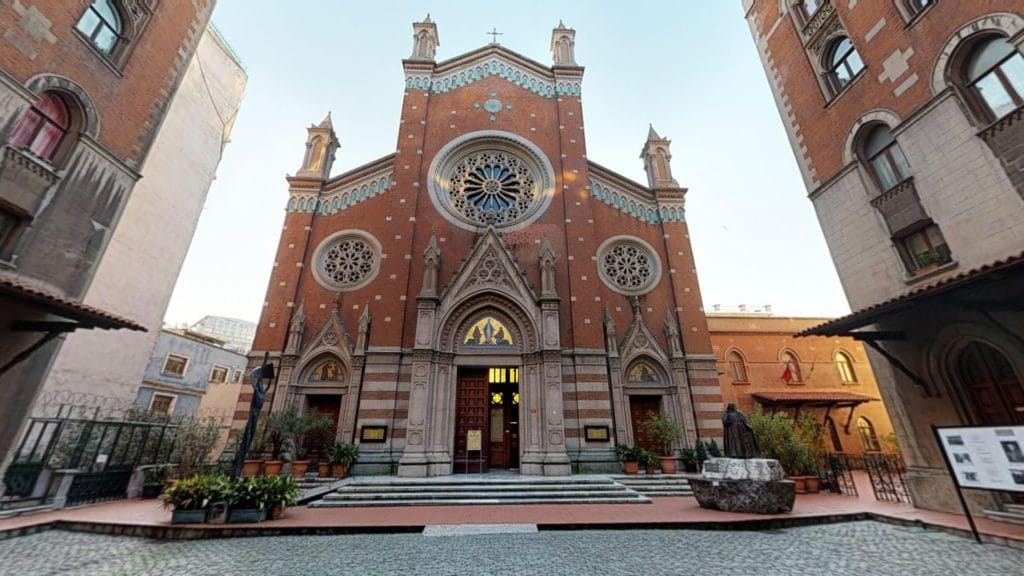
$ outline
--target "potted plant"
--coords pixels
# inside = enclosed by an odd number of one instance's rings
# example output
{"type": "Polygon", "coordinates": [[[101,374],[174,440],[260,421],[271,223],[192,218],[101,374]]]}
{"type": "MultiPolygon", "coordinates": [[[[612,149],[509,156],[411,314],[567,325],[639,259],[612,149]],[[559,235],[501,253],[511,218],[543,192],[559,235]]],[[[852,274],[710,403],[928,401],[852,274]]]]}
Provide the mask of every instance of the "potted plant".
{"type": "Polygon", "coordinates": [[[169,464],[160,464],[146,467],[143,472],[143,483],[140,497],[150,499],[157,498],[166,487],[172,466],[169,464]]]}
{"type": "Polygon", "coordinates": [[[253,476],[237,480],[231,487],[228,499],[229,512],[227,522],[232,523],[259,522],[265,519],[267,504],[267,479],[272,477],[253,476]]]}
{"type": "Polygon", "coordinates": [[[645,435],[661,450],[660,461],[662,471],[666,474],[674,474],[677,470],[677,464],[673,452],[672,445],[682,439],[683,431],[676,423],[660,414],[654,414],[642,423],[642,429],[645,435]]]}
{"type": "Polygon", "coordinates": [[[297,482],[292,477],[282,476],[268,476],[263,478],[265,489],[265,493],[270,512],[270,518],[275,519],[281,518],[284,514],[287,507],[295,504],[299,495],[299,490],[297,482]]]}
{"type": "Polygon", "coordinates": [[[645,474],[650,475],[654,475],[659,465],[659,457],[657,453],[640,448],[639,461],[645,468],[645,474]]]}
{"type": "Polygon", "coordinates": [[[706,443],[706,449],[707,453],[710,458],[718,458],[722,457],[722,452],[716,441],[713,439],[706,443]]]}
{"type": "Polygon", "coordinates": [[[705,445],[702,441],[698,440],[695,444],[695,453],[696,465],[699,471],[701,470],[704,462],[708,459],[708,456],[705,445]]]}
{"type": "Polygon", "coordinates": [[[348,473],[350,467],[357,459],[359,455],[359,447],[354,444],[342,442],[338,441],[333,444],[328,449],[328,460],[331,465],[331,472],[333,477],[340,478],[344,478],[348,473]]]}
{"type": "Polygon", "coordinates": [[[802,412],[796,423],[794,434],[798,441],[803,445],[804,454],[800,464],[803,470],[803,474],[807,476],[806,482],[808,493],[818,493],[820,489],[820,468],[819,464],[825,460],[827,453],[825,435],[826,431],[824,426],[809,412],[802,412]]]}
{"type": "Polygon", "coordinates": [[[206,521],[208,508],[211,502],[221,498],[224,494],[226,483],[226,479],[220,476],[205,475],[207,476],[195,476],[176,480],[163,494],[164,507],[173,506],[171,524],[188,523],[202,523],[206,521]]]}
{"type": "Polygon", "coordinates": [[[691,473],[694,473],[699,471],[697,464],[696,452],[691,448],[685,447],[680,450],[680,459],[682,463],[684,471],[691,473]]]}
{"type": "Polygon", "coordinates": [[[633,446],[621,445],[617,445],[615,450],[617,459],[623,463],[623,470],[625,474],[634,475],[638,473],[639,463],[640,448],[633,446]]]}

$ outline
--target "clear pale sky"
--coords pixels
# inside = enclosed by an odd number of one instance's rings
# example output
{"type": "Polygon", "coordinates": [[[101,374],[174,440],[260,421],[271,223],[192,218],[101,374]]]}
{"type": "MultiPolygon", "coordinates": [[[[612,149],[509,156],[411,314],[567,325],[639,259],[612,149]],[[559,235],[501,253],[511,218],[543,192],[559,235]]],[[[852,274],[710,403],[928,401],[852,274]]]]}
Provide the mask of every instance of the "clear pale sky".
{"type": "Polygon", "coordinates": [[[303,0],[220,0],[212,19],[241,58],[249,76],[246,95],[166,316],[167,323],[192,323],[208,313],[258,321],[288,200],[285,175],[295,172],[303,158],[306,127],[321,120],[330,110],[341,145],[334,167],[334,175],[395,151],[404,80],[401,62],[412,50],[412,23],[430,13],[440,32],[439,62],[490,43],[487,32],[497,26],[501,45],[548,65],[550,34],[560,19],[576,30],[576,60],[585,67],[583,101],[589,159],[646,184],[639,154],[650,124],[672,141],[673,175],[687,189],[686,211],[705,307],[772,304],[777,315],[835,316],[849,311],[742,13],[740,0],[595,2],[520,1],[515,3],[303,0]]]}

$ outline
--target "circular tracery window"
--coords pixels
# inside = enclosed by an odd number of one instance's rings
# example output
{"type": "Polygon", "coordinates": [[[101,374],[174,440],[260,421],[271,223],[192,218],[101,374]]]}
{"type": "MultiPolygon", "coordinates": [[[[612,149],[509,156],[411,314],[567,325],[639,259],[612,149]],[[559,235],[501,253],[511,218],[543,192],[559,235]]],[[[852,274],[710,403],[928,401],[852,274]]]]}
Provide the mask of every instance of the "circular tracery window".
{"type": "Polygon", "coordinates": [[[496,228],[507,229],[525,225],[537,218],[550,202],[554,178],[550,165],[540,152],[531,144],[511,135],[499,132],[482,132],[467,135],[450,143],[440,151],[431,166],[430,192],[432,201],[449,220],[464,228],[477,230],[491,226],[496,228]]]}
{"type": "Polygon", "coordinates": [[[613,290],[622,294],[635,295],[649,292],[657,283],[660,278],[660,266],[657,258],[651,247],[638,238],[628,237],[614,237],[604,242],[598,249],[598,266],[599,276],[613,290]]]}
{"type": "Polygon", "coordinates": [[[324,240],[317,249],[314,256],[316,265],[314,271],[317,281],[329,289],[343,291],[352,290],[364,286],[376,276],[379,267],[380,253],[380,245],[372,236],[358,231],[342,231],[324,240]]]}

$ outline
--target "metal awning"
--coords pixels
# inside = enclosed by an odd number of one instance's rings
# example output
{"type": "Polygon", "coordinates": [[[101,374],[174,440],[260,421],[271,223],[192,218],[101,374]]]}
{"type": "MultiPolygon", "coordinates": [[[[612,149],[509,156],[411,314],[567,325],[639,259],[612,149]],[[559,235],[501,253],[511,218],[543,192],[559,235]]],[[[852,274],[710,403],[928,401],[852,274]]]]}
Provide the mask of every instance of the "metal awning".
{"type": "MultiPolygon", "coordinates": [[[[65,328],[100,329],[126,329],[138,331],[148,331],[145,327],[138,323],[120,316],[70,299],[52,292],[28,284],[14,276],[7,274],[0,274],[0,296],[23,303],[28,306],[67,320],[68,324],[65,328]]],[[[30,321],[22,324],[31,324],[30,321]]]]}
{"type": "MultiPolygon", "coordinates": [[[[914,289],[895,297],[862,309],[853,313],[810,328],[797,333],[796,337],[809,336],[848,336],[860,339],[892,339],[886,337],[899,335],[862,333],[855,332],[856,329],[876,323],[886,317],[904,310],[928,300],[983,282],[1004,280],[1006,273],[1024,270],[1024,252],[1008,257],[914,289]]],[[[1018,310],[1024,310],[1024,299],[1016,303],[1018,310]]],[[[961,303],[966,306],[984,304],[976,303],[961,303]]],[[[1014,303],[998,303],[1003,307],[1014,303]]]]}
{"type": "Polygon", "coordinates": [[[858,394],[843,392],[755,392],[751,395],[757,402],[769,407],[853,407],[865,403],[879,400],[872,397],[858,394]]]}

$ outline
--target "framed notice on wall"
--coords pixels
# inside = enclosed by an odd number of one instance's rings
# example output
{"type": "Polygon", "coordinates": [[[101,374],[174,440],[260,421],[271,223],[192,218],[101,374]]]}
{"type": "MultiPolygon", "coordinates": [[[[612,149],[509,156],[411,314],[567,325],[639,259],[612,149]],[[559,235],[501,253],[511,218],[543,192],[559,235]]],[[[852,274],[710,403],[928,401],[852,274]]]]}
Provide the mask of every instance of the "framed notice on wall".
{"type": "Polygon", "coordinates": [[[609,426],[601,426],[587,425],[585,428],[585,439],[588,441],[600,441],[605,442],[609,441],[609,426]]]}
{"type": "Polygon", "coordinates": [[[936,433],[956,482],[961,488],[1024,492],[1024,426],[963,426],[959,427],[935,427],[936,433]]]}
{"type": "Polygon", "coordinates": [[[361,428],[360,441],[364,443],[381,443],[386,441],[387,426],[377,426],[365,425],[361,428]]]}

